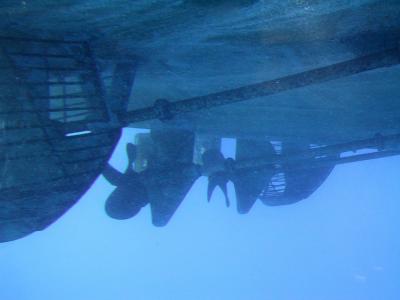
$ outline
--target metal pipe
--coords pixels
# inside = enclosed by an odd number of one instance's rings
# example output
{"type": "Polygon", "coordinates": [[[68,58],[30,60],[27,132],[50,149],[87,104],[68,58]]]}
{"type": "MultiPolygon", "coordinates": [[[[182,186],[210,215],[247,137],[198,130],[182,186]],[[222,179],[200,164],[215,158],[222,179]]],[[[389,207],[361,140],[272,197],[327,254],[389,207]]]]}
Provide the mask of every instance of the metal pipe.
{"type": "MultiPolygon", "coordinates": [[[[260,160],[239,161],[235,162],[234,166],[234,170],[265,169],[273,169],[278,170],[282,169],[287,170],[300,170],[318,168],[342,164],[357,162],[374,159],[389,157],[400,155],[400,151],[380,151],[371,153],[361,154],[345,157],[328,157],[311,161],[303,159],[293,160],[291,158],[290,164],[286,164],[285,157],[279,157],[271,158],[268,162],[260,160]]],[[[202,176],[208,176],[211,174],[202,170],[200,165],[200,172],[202,176]]],[[[229,171],[222,168],[218,171],[229,171]]]]}
{"type": "Polygon", "coordinates": [[[257,158],[246,160],[235,161],[233,166],[236,169],[269,168],[275,168],[278,166],[293,169],[299,169],[320,167],[335,164],[341,164],[379,158],[400,155],[400,134],[394,134],[396,135],[380,136],[380,135],[373,138],[345,143],[321,147],[295,153],[284,155],[276,155],[266,158],[257,158]],[[340,154],[344,152],[365,149],[365,148],[378,149],[377,152],[362,154],[357,154],[346,157],[340,157],[340,154]],[[397,149],[392,149],[393,146],[397,146],[397,149]]]}
{"type": "Polygon", "coordinates": [[[323,67],[275,79],[233,89],[173,102],[169,102],[166,100],[156,102],[154,106],[136,110],[121,114],[120,119],[125,123],[133,123],[143,121],[172,117],[178,114],[193,112],[252,99],[254,98],[263,97],[294,89],[325,82],[380,68],[389,67],[396,65],[400,63],[400,48],[394,48],[323,67]]]}

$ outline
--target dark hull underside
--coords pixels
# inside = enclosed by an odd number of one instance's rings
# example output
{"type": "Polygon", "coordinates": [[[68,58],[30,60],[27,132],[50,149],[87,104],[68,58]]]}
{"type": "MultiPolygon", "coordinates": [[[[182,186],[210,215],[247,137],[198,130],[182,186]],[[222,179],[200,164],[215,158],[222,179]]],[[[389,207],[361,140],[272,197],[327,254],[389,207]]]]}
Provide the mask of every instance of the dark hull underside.
{"type": "MultiPolygon", "coordinates": [[[[172,102],[276,79],[391,49],[399,50],[400,30],[400,2],[364,0],[348,2],[306,1],[227,1],[213,2],[189,0],[183,1],[76,1],[72,0],[56,1],[43,0],[32,3],[4,1],[0,5],[0,35],[35,39],[84,40],[90,42],[90,53],[86,44],[73,43],[49,53],[36,43],[26,48],[14,40],[0,39],[0,106],[1,114],[0,189],[0,242],[18,238],[49,225],[73,205],[101,172],[119,137],[121,125],[150,128],[167,125],[220,137],[250,137],[297,144],[328,145],[400,133],[400,66],[395,64],[349,75],[333,76],[332,80],[301,86],[295,84],[281,92],[241,102],[179,115],[169,121],[149,120],[137,123],[112,125],[109,112],[115,108],[121,113],[127,108],[131,111],[152,106],[157,98],[167,99],[172,102]],[[58,104],[40,104],[37,98],[54,99],[55,92],[49,86],[33,87],[22,82],[34,80],[44,81],[53,80],[80,80],[79,91],[87,93],[81,102],[87,106],[79,109],[79,103],[63,104],[70,111],[81,109],[75,117],[68,119],[69,113],[60,114],[58,104]],[[131,82],[125,89],[116,88],[108,93],[102,87],[101,76],[110,74],[110,61],[126,74],[126,62],[137,64],[135,84],[130,95],[131,82]],[[38,71],[25,74],[14,52],[28,51],[31,56],[44,53],[52,59],[72,59],[78,66],[65,61],[57,72],[49,71],[49,62],[41,59],[38,71]],[[66,133],[89,130],[91,134],[66,139],[66,133]],[[108,109],[104,97],[110,100],[108,109]]],[[[24,59],[23,64],[40,61],[24,59]]]]}

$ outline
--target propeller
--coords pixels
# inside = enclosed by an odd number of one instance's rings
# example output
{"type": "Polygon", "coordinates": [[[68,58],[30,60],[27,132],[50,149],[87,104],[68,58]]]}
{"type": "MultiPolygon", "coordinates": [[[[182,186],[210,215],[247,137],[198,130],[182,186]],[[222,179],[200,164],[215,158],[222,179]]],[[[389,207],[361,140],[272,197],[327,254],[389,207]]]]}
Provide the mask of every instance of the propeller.
{"type": "Polygon", "coordinates": [[[126,150],[128,157],[128,168],[123,174],[117,170],[109,164],[108,164],[103,172],[103,176],[113,185],[117,187],[110,195],[106,201],[105,206],[105,210],[108,216],[115,219],[121,220],[130,218],[136,215],[148,202],[147,192],[140,175],[134,171],[132,165],[136,157],[136,146],[130,143],[127,143],[126,150]]]}
{"type": "MultiPolygon", "coordinates": [[[[268,167],[235,168],[235,162],[232,158],[225,159],[223,155],[219,150],[211,149],[203,153],[203,173],[208,176],[208,183],[207,198],[209,202],[216,187],[219,187],[224,193],[226,205],[230,205],[229,197],[227,191],[227,184],[230,180],[234,184],[237,202],[237,211],[242,214],[248,213],[261,193],[268,184],[274,173],[274,168],[268,167]]],[[[271,143],[267,140],[245,139],[237,139],[236,155],[237,161],[246,160],[251,160],[264,159],[275,155],[275,151],[271,143]]]]}
{"type": "Polygon", "coordinates": [[[209,176],[209,180],[207,194],[207,199],[209,203],[213,192],[217,186],[221,189],[223,193],[225,198],[226,206],[228,207],[230,206],[230,202],[227,191],[227,184],[229,181],[229,175],[225,172],[218,172],[214,173],[209,176]]]}
{"type": "Polygon", "coordinates": [[[183,200],[193,184],[201,174],[200,167],[192,163],[193,158],[194,140],[194,133],[186,130],[170,129],[154,129],[150,132],[154,150],[148,159],[148,167],[143,172],[138,173],[133,170],[132,165],[136,158],[136,146],[132,144],[127,144],[126,150],[128,157],[129,164],[127,169],[123,174],[108,164],[103,173],[104,176],[109,182],[117,187],[109,197],[106,202],[105,207],[106,213],[111,217],[119,220],[130,218],[136,215],[142,207],[149,203],[151,209],[152,221],[155,226],[163,226],[167,224],[183,200]]]}
{"type": "MultiPolygon", "coordinates": [[[[172,217],[196,180],[202,175],[208,175],[207,202],[211,201],[212,194],[217,187],[221,189],[224,195],[226,207],[230,207],[230,201],[227,189],[228,182],[232,182],[235,188],[237,211],[241,214],[248,213],[259,197],[265,205],[282,205],[296,202],[309,196],[326,178],[333,169],[333,165],[324,167],[298,168],[297,164],[289,161],[280,165],[280,169],[284,174],[285,190],[275,197],[264,193],[276,172],[276,165],[266,164],[277,154],[270,141],[257,139],[237,139],[236,154],[236,160],[224,157],[219,149],[209,149],[202,154],[202,166],[193,164],[194,133],[186,130],[166,129],[151,131],[151,138],[154,149],[150,152],[147,169],[139,173],[134,171],[133,164],[136,158],[136,146],[129,143],[126,147],[129,165],[125,172],[120,172],[110,165],[105,168],[103,175],[116,188],[107,199],[105,206],[105,211],[110,217],[121,220],[133,217],[146,205],[150,204],[152,223],[156,226],[165,226],[172,217]]],[[[282,151],[283,155],[307,151],[308,145],[282,143],[282,151]]],[[[312,166],[314,158],[304,162],[312,166]]]]}
{"type": "Polygon", "coordinates": [[[208,176],[207,200],[209,202],[216,187],[220,187],[224,194],[226,205],[228,207],[230,206],[230,202],[227,191],[227,184],[230,179],[230,174],[226,171],[225,164],[225,159],[223,155],[219,150],[215,149],[211,149],[204,152],[202,156],[203,168],[203,173],[208,176]]]}

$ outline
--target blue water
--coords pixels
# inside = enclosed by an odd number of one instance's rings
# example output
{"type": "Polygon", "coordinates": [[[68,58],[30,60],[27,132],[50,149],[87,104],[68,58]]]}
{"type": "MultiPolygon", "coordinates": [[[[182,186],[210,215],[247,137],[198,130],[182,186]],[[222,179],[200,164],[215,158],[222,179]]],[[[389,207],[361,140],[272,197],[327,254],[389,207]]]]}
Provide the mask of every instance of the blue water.
{"type": "MultiPolygon", "coordinates": [[[[398,182],[400,157],[337,166],[323,186],[307,200],[291,206],[270,208],[258,203],[248,215],[238,215],[233,208],[226,209],[222,194],[217,191],[209,205],[206,200],[206,177],[198,180],[169,224],[164,228],[155,228],[150,223],[150,212],[147,207],[135,218],[123,222],[110,219],[104,213],[103,207],[106,196],[113,189],[101,176],[82,199],[56,223],[44,231],[33,234],[23,239],[0,245],[0,298],[5,300],[82,299],[110,300],[115,299],[242,299],[373,300],[377,299],[398,300],[400,295],[398,280],[400,274],[399,203],[400,188],[398,182]]],[[[124,168],[123,145],[135,131],[127,129],[111,161],[115,167],[124,168]]],[[[232,152],[233,143],[228,141],[223,150],[232,152]]],[[[234,196],[231,185],[230,194],[234,196]]]]}
{"type": "MultiPolygon", "coordinates": [[[[199,178],[167,226],[160,229],[152,225],[149,205],[137,217],[124,221],[113,220],[105,214],[104,203],[114,188],[101,175],[79,202],[48,228],[15,241],[0,244],[0,300],[339,300],[400,300],[400,294],[400,193],[399,176],[400,156],[337,166],[320,188],[307,199],[289,206],[267,207],[258,200],[248,215],[238,215],[234,205],[227,209],[222,191],[216,190],[211,202],[207,203],[207,177],[199,178]]],[[[27,34],[73,38],[88,38],[100,60],[139,59],[138,72],[129,105],[130,109],[148,106],[157,98],[182,99],[288,75],[345,60],[395,45],[400,35],[400,2],[396,0],[321,1],[317,0],[275,1],[178,1],[144,0],[132,2],[124,0],[42,1],[35,3],[27,1],[0,3],[0,35],[27,34]]],[[[389,69],[382,69],[274,96],[264,107],[241,104],[230,114],[230,108],[198,117],[201,129],[224,129],[259,132],[290,138],[317,136],[322,141],[348,140],[354,136],[369,137],[376,133],[375,125],[391,133],[399,128],[398,121],[400,69],[398,65],[389,69]],[[252,120],[253,113],[267,116],[264,123],[252,120]],[[232,123],[225,122],[228,114],[232,123]]],[[[126,129],[110,161],[120,172],[126,168],[125,144],[140,130],[126,129]]],[[[222,148],[224,155],[234,157],[235,139],[225,139],[222,148]]],[[[235,201],[234,186],[230,184],[228,189],[233,205],[235,201]]]]}

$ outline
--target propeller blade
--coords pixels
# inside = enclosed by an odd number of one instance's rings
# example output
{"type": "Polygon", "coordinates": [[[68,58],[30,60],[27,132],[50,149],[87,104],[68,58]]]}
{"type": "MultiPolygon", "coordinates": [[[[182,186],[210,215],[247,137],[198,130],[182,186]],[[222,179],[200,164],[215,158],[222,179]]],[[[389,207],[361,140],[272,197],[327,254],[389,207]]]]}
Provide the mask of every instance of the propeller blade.
{"type": "Polygon", "coordinates": [[[124,174],[120,172],[108,163],[104,170],[102,174],[106,179],[108,182],[115,186],[122,186],[126,184],[126,174],[132,172],[132,164],[136,158],[136,147],[133,143],[128,143],[126,146],[126,150],[128,158],[128,165],[127,169],[124,174]]]}
{"type": "Polygon", "coordinates": [[[140,210],[144,206],[148,203],[146,189],[137,173],[133,171],[132,164],[136,157],[136,147],[134,144],[128,143],[126,147],[129,162],[128,167],[125,173],[121,173],[109,164],[108,163],[103,173],[103,175],[111,184],[116,186],[116,188],[107,199],[105,205],[105,210],[108,216],[115,219],[121,220],[130,218],[136,215],[140,210]]]}
{"type": "Polygon", "coordinates": [[[118,170],[113,167],[108,163],[107,164],[102,174],[109,183],[115,186],[120,186],[124,184],[125,180],[125,178],[124,173],[119,172],[118,170]]]}
{"type": "Polygon", "coordinates": [[[223,155],[220,150],[215,149],[211,149],[204,152],[202,156],[202,164],[203,174],[207,174],[208,178],[207,199],[209,203],[212,196],[213,192],[217,186],[221,189],[223,193],[225,198],[226,206],[228,207],[230,206],[230,202],[227,191],[227,184],[230,179],[227,171],[226,170],[226,161],[223,155]]]}
{"type": "Polygon", "coordinates": [[[121,220],[130,218],[136,215],[140,210],[144,206],[148,203],[147,191],[140,177],[136,172],[130,171],[123,175],[122,181],[120,181],[116,188],[111,194],[106,201],[105,208],[107,215],[112,218],[121,220]]]}
{"type": "Polygon", "coordinates": [[[207,201],[210,202],[212,195],[214,191],[217,186],[217,183],[214,181],[209,177],[208,179],[207,196],[207,201]]]}
{"type": "Polygon", "coordinates": [[[230,206],[230,202],[227,191],[227,184],[229,180],[229,178],[226,172],[216,172],[218,173],[211,174],[208,178],[208,183],[207,198],[209,203],[213,193],[213,192],[217,186],[221,189],[223,193],[225,198],[226,206],[228,207],[230,206]]]}
{"type": "MultiPolygon", "coordinates": [[[[235,170],[232,177],[232,180],[234,184],[237,202],[237,211],[241,214],[245,214],[249,212],[259,196],[264,189],[269,183],[274,173],[274,168],[254,168],[252,169],[243,169],[235,170]]],[[[252,139],[238,139],[236,149],[236,158],[239,162],[241,160],[263,158],[270,157],[276,154],[272,145],[268,140],[252,139]]]]}
{"type": "Polygon", "coordinates": [[[136,215],[141,209],[141,208],[147,204],[147,197],[145,189],[138,185],[135,189],[131,189],[124,187],[117,187],[111,194],[106,201],[105,208],[106,213],[110,218],[121,220],[128,219],[136,215]]]}

